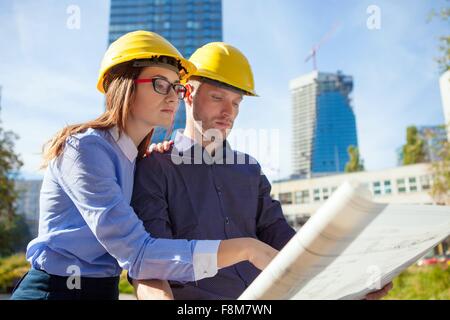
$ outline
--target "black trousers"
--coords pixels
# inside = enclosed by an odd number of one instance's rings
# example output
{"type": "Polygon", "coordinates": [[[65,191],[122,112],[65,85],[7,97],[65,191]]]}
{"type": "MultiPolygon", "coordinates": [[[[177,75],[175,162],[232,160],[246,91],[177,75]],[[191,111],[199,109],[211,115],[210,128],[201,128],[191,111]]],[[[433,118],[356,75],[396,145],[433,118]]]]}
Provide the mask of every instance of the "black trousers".
{"type": "Polygon", "coordinates": [[[51,275],[42,270],[30,269],[17,285],[10,300],[118,300],[119,296],[119,291],[118,287],[119,281],[119,277],[101,278],[94,278],[80,277],[80,287],[71,289],[73,281],[67,277],[51,275]]]}

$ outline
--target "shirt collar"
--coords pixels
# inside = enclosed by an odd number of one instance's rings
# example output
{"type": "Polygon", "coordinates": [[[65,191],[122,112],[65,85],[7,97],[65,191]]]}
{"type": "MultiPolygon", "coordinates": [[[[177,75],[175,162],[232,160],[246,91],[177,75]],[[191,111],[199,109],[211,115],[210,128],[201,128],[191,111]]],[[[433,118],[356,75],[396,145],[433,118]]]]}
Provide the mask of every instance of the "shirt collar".
{"type": "MultiPolygon", "coordinates": [[[[194,140],[184,134],[184,130],[182,129],[178,129],[173,133],[172,137],[174,141],[174,147],[178,152],[182,152],[183,153],[191,149],[195,146],[199,146],[201,145],[194,140]]],[[[233,154],[233,150],[227,140],[225,140],[224,143],[222,157],[223,157],[227,154],[233,154]]],[[[202,146],[200,148],[204,149],[202,146]]]]}
{"type": "Polygon", "coordinates": [[[138,150],[135,145],[132,139],[123,131],[121,133],[119,138],[119,131],[116,125],[110,129],[109,128],[109,132],[121,150],[125,155],[128,159],[131,162],[135,161],[136,158],[138,154],[138,150]]]}

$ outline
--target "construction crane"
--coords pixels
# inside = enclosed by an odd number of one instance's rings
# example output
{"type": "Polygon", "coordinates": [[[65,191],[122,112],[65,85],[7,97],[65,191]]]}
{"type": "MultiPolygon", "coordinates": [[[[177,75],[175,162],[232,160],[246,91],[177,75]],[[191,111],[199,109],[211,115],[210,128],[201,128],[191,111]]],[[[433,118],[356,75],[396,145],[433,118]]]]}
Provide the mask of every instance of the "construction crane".
{"type": "Polygon", "coordinates": [[[310,52],[306,58],[305,59],[305,63],[309,61],[311,58],[313,61],[313,70],[315,71],[317,70],[317,66],[316,55],[319,48],[327,41],[328,41],[331,36],[335,32],[339,25],[339,23],[335,23],[333,27],[330,30],[317,44],[313,46],[310,52]]]}

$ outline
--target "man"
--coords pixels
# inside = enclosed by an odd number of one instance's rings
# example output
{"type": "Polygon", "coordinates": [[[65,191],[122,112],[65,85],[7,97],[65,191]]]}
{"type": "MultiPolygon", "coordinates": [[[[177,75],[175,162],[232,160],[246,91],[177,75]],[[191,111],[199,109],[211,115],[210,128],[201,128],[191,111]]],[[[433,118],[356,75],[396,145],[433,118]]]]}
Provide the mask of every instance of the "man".
{"type": "MultiPolygon", "coordinates": [[[[226,139],[239,112],[239,107],[244,95],[256,96],[251,68],[245,56],[237,49],[225,43],[215,42],[199,48],[190,59],[199,69],[187,82],[186,109],[186,125],[184,131],[177,131],[171,151],[152,154],[138,163],[136,173],[132,205],[148,232],[155,237],[166,238],[203,239],[226,239],[234,237],[250,237],[257,238],[279,250],[294,236],[295,232],[285,220],[279,202],[272,199],[270,195],[271,186],[258,163],[249,156],[232,150],[226,139]]],[[[250,264],[243,262],[232,267],[221,269],[215,277],[194,282],[182,283],[170,282],[171,293],[165,281],[133,281],[139,298],[170,298],[181,299],[237,299],[260,272],[250,264]]]]}

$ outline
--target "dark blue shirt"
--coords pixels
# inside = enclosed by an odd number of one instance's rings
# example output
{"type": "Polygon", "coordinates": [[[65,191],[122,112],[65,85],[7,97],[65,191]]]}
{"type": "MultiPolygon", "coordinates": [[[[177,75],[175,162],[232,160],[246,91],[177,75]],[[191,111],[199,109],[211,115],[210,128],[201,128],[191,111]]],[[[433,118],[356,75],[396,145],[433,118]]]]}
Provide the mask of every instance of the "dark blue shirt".
{"type": "MultiPolygon", "coordinates": [[[[250,156],[232,150],[226,141],[223,148],[210,155],[198,144],[178,131],[175,137],[174,146],[170,151],[163,153],[154,152],[149,156],[138,162],[132,200],[132,205],[147,231],[154,237],[184,239],[199,239],[220,240],[241,237],[251,237],[259,239],[277,249],[281,249],[296,232],[286,222],[279,202],[272,199],[270,195],[271,186],[265,175],[261,174],[261,166],[250,156]]],[[[259,274],[259,270],[248,262],[242,262],[231,267],[220,269],[215,277],[188,283],[170,282],[175,299],[236,299],[259,274]]]]}

